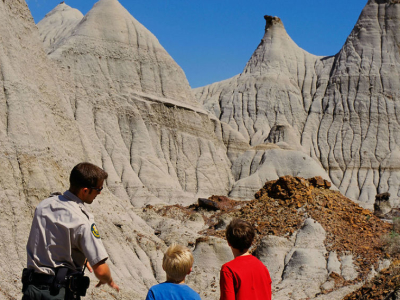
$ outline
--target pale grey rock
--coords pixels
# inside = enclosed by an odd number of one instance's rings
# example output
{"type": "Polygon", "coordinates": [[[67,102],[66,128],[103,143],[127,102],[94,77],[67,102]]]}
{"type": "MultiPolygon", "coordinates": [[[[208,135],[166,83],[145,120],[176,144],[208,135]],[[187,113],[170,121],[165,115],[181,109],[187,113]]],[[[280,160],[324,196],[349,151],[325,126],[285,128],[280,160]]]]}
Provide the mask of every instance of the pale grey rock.
{"type": "MultiPolygon", "coordinates": [[[[264,142],[268,138],[271,128],[277,125],[290,125],[298,137],[299,142],[313,96],[317,89],[317,83],[321,76],[317,74],[317,70],[323,69],[327,61],[308,53],[297,46],[287,34],[282,23],[278,17],[266,17],[267,23],[264,37],[242,73],[230,79],[201,88],[194,89],[194,91],[199,102],[209,111],[215,114],[219,119],[238,131],[254,146],[264,142]]],[[[325,71],[328,75],[329,67],[325,71]]]]}
{"type": "Polygon", "coordinates": [[[325,231],[321,225],[317,222],[311,218],[309,218],[304,221],[303,227],[297,232],[296,238],[295,247],[304,248],[310,247],[311,248],[323,251],[326,251],[324,243],[325,237],[325,231]]]}
{"type": "Polygon", "coordinates": [[[378,265],[377,271],[380,272],[385,269],[389,268],[391,261],[390,259],[385,259],[381,261],[380,261],[378,265]]]}
{"type": "Polygon", "coordinates": [[[229,215],[222,215],[218,220],[218,222],[216,226],[215,225],[215,229],[221,230],[226,228],[229,224],[229,223],[235,218],[229,215]]]}
{"type": "Polygon", "coordinates": [[[288,36],[281,21],[275,17],[266,17],[267,23],[264,36],[260,44],[241,74],[230,79],[194,90],[197,99],[203,106],[207,110],[235,130],[255,148],[243,152],[232,159],[232,170],[236,181],[229,195],[234,198],[241,199],[251,199],[256,191],[268,180],[273,180],[284,175],[289,175],[306,177],[321,176],[329,181],[329,176],[319,163],[310,159],[301,144],[301,138],[304,126],[313,97],[317,91],[317,86],[328,80],[330,67],[334,59],[314,56],[299,48],[288,36]],[[264,149],[275,149],[280,150],[262,151],[264,149]]]}
{"type": "MultiPolygon", "coordinates": [[[[303,152],[294,150],[284,150],[277,145],[273,144],[266,144],[268,145],[259,146],[247,151],[242,155],[237,158],[232,166],[232,172],[236,180],[229,194],[229,196],[235,199],[253,199],[256,192],[263,186],[266,181],[275,180],[282,176],[288,175],[309,178],[316,176],[320,176],[329,181],[329,176],[321,166],[320,164],[303,152]]],[[[333,185],[331,189],[337,189],[333,185]]]]}
{"type": "MultiPolygon", "coordinates": [[[[21,271],[26,264],[26,252],[25,248],[34,209],[39,202],[53,192],[67,190],[69,172],[76,163],[83,161],[90,161],[104,168],[109,174],[104,191],[91,206],[109,256],[109,263],[115,280],[121,288],[119,299],[144,298],[149,287],[165,279],[161,264],[166,243],[154,235],[154,230],[134,212],[133,205],[170,201],[181,202],[190,202],[198,195],[211,192],[226,193],[231,182],[230,165],[223,142],[214,136],[214,124],[192,99],[189,85],[173,88],[171,82],[165,82],[165,95],[182,95],[174,99],[169,99],[155,91],[138,91],[129,96],[113,92],[105,82],[112,83],[111,74],[107,79],[97,80],[104,74],[98,69],[90,70],[78,63],[83,61],[90,65],[90,54],[76,51],[80,59],[68,68],[60,62],[56,64],[48,59],[32,17],[25,2],[21,0],[0,1],[0,86],[0,224],[3,230],[0,245],[0,299],[15,299],[21,297],[21,271]],[[225,180],[216,174],[225,174],[225,180]],[[190,94],[186,98],[185,89],[190,94]]],[[[93,283],[86,299],[108,299],[117,295],[110,288],[95,289],[93,283]]],[[[155,47],[160,59],[167,55],[155,47]]],[[[87,42],[89,47],[95,45],[93,39],[87,42]]],[[[61,41],[66,41],[73,37],[73,33],[61,41]]],[[[117,77],[116,68],[111,73],[117,77]]],[[[157,46],[150,38],[150,45],[157,46]]],[[[178,70],[174,76],[184,73],[178,70]]],[[[173,61],[166,56],[165,61],[173,61]]],[[[86,19],[85,26],[91,21],[86,19]]]]}
{"type": "Polygon", "coordinates": [[[371,270],[371,272],[369,273],[367,277],[367,281],[369,281],[373,279],[377,274],[378,276],[378,273],[372,265],[371,270]]]}
{"type": "Polygon", "coordinates": [[[318,57],[310,54],[299,48],[288,36],[279,18],[266,16],[267,23],[262,41],[247,64],[243,72],[233,78],[194,90],[196,97],[203,107],[236,130],[253,146],[264,143],[268,138],[277,137],[275,132],[271,137],[271,129],[277,126],[291,126],[294,135],[299,137],[295,144],[300,144],[305,153],[317,160],[328,173],[331,181],[343,194],[352,199],[361,201],[364,207],[372,208],[376,193],[388,192],[392,194],[391,203],[398,206],[400,202],[398,193],[400,182],[399,124],[397,114],[400,91],[399,26],[400,22],[399,5],[397,1],[381,0],[370,0],[363,10],[357,23],[340,52],[333,57],[318,57]]]}
{"type": "Polygon", "coordinates": [[[321,288],[322,292],[326,291],[326,292],[334,289],[335,288],[335,284],[334,280],[330,280],[326,281],[322,286],[321,284],[321,288]]]}
{"type": "MultiPolygon", "coordinates": [[[[194,271],[187,282],[202,294],[203,299],[219,299],[218,276],[221,265],[233,258],[226,241],[214,238],[199,241],[197,232],[206,226],[197,214],[187,220],[160,218],[150,214],[144,221],[138,207],[151,203],[190,203],[199,196],[229,193],[234,182],[230,167],[245,156],[251,144],[253,152],[278,151],[285,154],[304,151],[328,170],[332,181],[349,195],[364,201],[379,190],[397,195],[398,170],[397,123],[395,115],[398,79],[396,50],[398,37],[397,4],[370,0],[349,40],[338,56],[329,58],[316,57],[299,49],[287,35],[280,20],[267,17],[268,25],[262,42],[242,74],[224,82],[195,91],[207,110],[216,114],[212,117],[195,101],[183,72],[151,34],[114,0],[101,0],[76,27],[73,22],[63,30],[60,22],[49,35],[54,41],[50,55],[55,63],[46,57],[41,40],[25,2],[21,0],[0,0],[0,166],[0,224],[3,234],[0,243],[0,299],[20,299],[20,275],[26,259],[25,246],[34,207],[51,192],[68,189],[68,174],[76,163],[86,160],[103,167],[109,174],[105,190],[92,206],[105,245],[110,256],[109,262],[115,281],[122,287],[119,296],[109,288],[95,289],[93,283],[86,299],[143,299],[149,287],[166,279],[161,264],[166,245],[175,241],[186,243],[197,241],[194,251],[195,261],[194,271]],[[153,231],[158,228],[165,231],[158,238],[153,231]],[[174,225],[177,230],[168,231],[174,225]]],[[[281,281],[273,284],[277,299],[312,298],[325,282],[329,269],[322,267],[325,251],[321,243],[324,231],[309,219],[303,229],[295,235],[296,240],[267,242],[263,260],[268,260],[269,254],[279,258],[275,265],[268,261],[276,279],[281,277],[281,281]],[[310,286],[299,283],[319,275],[310,286]]],[[[245,168],[249,178],[262,168],[263,162],[252,154],[245,168]]],[[[357,275],[352,259],[344,256],[341,271],[350,278],[357,275]]],[[[339,299],[341,290],[333,293],[331,299],[339,299]]],[[[55,12],[54,16],[68,14],[66,10],[55,12]]],[[[302,155],[289,154],[303,160],[302,155]]]]}
{"type": "MultiPolygon", "coordinates": [[[[399,171],[397,158],[398,156],[398,124],[397,115],[399,91],[399,46],[397,42],[399,38],[399,4],[391,1],[378,1],[370,0],[363,10],[358,21],[343,47],[336,57],[326,89],[323,97],[314,98],[302,138],[302,144],[313,156],[318,157],[325,169],[329,169],[329,173],[333,183],[347,196],[367,203],[372,206],[375,194],[389,191],[397,196],[399,184],[398,175],[399,171]]],[[[392,201],[398,203],[398,197],[392,201]]]]}
{"type": "Polygon", "coordinates": [[[312,299],[319,300],[341,300],[346,296],[351,293],[362,287],[363,283],[358,283],[356,284],[343,287],[340,288],[327,294],[322,294],[312,299]]]}
{"type": "Polygon", "coordinates": [[[329,254],[327,266],[328,272],[329,274],[333,272],[340,275],[341,273],[341,264],[339,260],[336,252],[330,252],[329,254]]]}
{"type": "Polygon", "coordinates": [[[214,133],[214,124],[195,100],[182,70],[159,43],[155,36],[129,14],[117,0],[100,0],[75,28],[70,36],[61,40],[50,56],[73,80],[70,99],[76,121],[85,133],[88,141],[99,149],[98,156],[103,162],[105,169],[110,175],[108,182],[110,190],[119,197],[130,199],[133,205],[140,206],[147,204],[168,203],[191,204],[199,197],[207,197],[211,194],[227,194],[233,182],[225,145],[214,133]]]}
{"type": "Polygon", "coordinates": [[[193,250],[194,262],[193,272],[187,277],[187,284],[199,292],[202,299],[207,299],[214,300],[219,299],[220,292],[219,287],[219,273],[222,265],[234,258],[231,250],[226,241],[215,237],[209,237],[205,239],[201,239],[197,242],[194,252],[193,250]]]}
{"type": "Polygon", "coordinates": [[[382,194],[378,194],[375,196],[374,209],[374,214],[379,217],[381,218],[384,217],[387,219],[388,218],[384,215],[388,215],[391,212],[392,208],[392,206],[390,202],[390,195],[389,193],[386,193],[382,194]]]}
{"type": "Polygon", "coordinates": [[[168,209],[168,217],[160,216],[155,210],[162,208],[160,207],[155,207],[155,209],[135,209],[135,212],[145,221],[147,225],[154,229],[160,239],[164,241],[167,246],[169,246],[173,243],[181,244],[190,248],[196,243],[196,239],[200,237],[199,231],[209,228],[205,224],[204,220],[200,214],[194,214],[189,216],[179,209],[172,207],[168,209]]]}
{"type": "Polygon", "coordinates": [[[284,237],[279,237],[270,235],[263,238],[255,254],[263,263],[268,268],[273,284],[275,285],[281,281],[283,272],[285,268],[285,259],[290,251],[294,246],[294,242],[284,237]]]}
{"type": "Polygon", "coordinates": [[[242,134],[237,131],[227,124],[223,122],[218,121],[217,119],[213,119],[215,126],[215,133],[218,139],[224,142],[227,149],[227,155],[232,165],[236,159],[242,154],[250,148],[248,141],[244,138],[242,134]]]}
{"type": "Polygon", "coordinates": [[[79,10],[72,8],[63,2],[58,5],[50,12],[37,24],[43,44],[44,48],[47,53],[51,52],[56,46],[55,45],[63,39],[71,35],[74,29],[84,17],[82,13],[79,10]]]}
{"type": "MultiPolygon", "coordinates": [[[[16,0],[14,1],[0,1],[0,159],[0,225],[2,229],[2,237],[0,241],[0,273],[2,277],[0,283],[1,297],[7,299],[20,298],[21,285],[20,281],[21,271],[26,261],[26,253],[25,248],[33,213],[33,209],[41,199],[47,196],[52,191],[61,189],[68,180],[66,174],[77,160],[86,160],[77,126],[74,122],[72,111],[66,98],[61,91],[63,84],[57,81],[59,75],[44,53],[37,29],[25,1],[16,0]]],[[[87,155],[93,150],[87,147],[87,155]]]]}
{"type": "Polygon", "coordinates": [[[54,59],[62,61],[64,67],[70,66],[86,89],[89,82],[95,84],[93,89],[106,87],[117,90],[120,95],[136,93],[143,93],[145,97],[152,95],[173,100],[190,105],[196,108],[198,106],[191,92],[190,87],[182,70],[160,44],[155,36],[141,24],[116,0],[100,0],[93,7],[74,30],[72,35],[62,41],[50,56],[54,59]],[[95,71],[101,72],[96,77],[95,71]],[[80,67],[80,73],[75,68],[80,67]],[[85,81],[83,76],[89,76],[85,81]],[[70,51],[77,52],[71,55],[70,51]]]}
{"type": "Polygon", "coordinates": [[[304,153],[304,150],[301,145],[300,142],[300,138],[294,130],[290,125],[276,125],[271,128],[271,129],[267,138],[264,142],[265,143],[271,143],[278,144],[283,142],[284,143],[288,145],[287,147],[291,147],[292,150],[303,151],[304,153]]]}
{"type": "Polygon", "coordinates": [[[292,294],[291,299],[314,298],[321,290],[320,286],[326,282],[328,274],[326,267],[326,261],[325,256],[326,250],[324,245],[325,235],[325,231],[320,224],[312,219],[307,219],[302,228],[298,231],[294,247],[285,258],[285,269],[282,275],[282,280],[278,285],[280,290],[274,295],[278,297],[292,294]],[[291,293],[296,289],[296,293],[291,293]]]}
{"type": "MultiPolygon", "coordinates": [[[[105,246],[110,258],[108,262],[112,271],[114,280],[118,283],[122,291],[121,295],[122,299],[130,299],[130,294],[137,295],[143,297],[147,292],[148,288],[160,281],[164,280],[165,274],[162,268],[162,261],[163,253],[166,249],[165,243],[154,235],[153,231],[133,210],[129,201],[123,201],[115,198],[111,193],[107,192],[102,197],[98,197],[91,207],[96,217],[96,221],[105,246]]],[[[92,285],[93,296],[91,294],[92,299],[106,299],[110,297],[109,293],[114,293],[109,289],[98,290],[92,285]]],[[[94,278],[92,282],[97,282],[94,278]]]]}
{"type": "MultiPolygon", "coordinates": [[[[326,258],[327,251],[324,244],[325,236],[325,231],[320,224],[309,217],[304,223],[301,229],[290,238],[271,236],[264,237],[259,246],[256,250],[255,255],[268,267],[272,279],[273,297],[277,299],[324,299],[317,295],[324,291],[329,291],[335,287],[335,283],[327,276],[333,271],[338,273],[339,275],[352,277],[358,275],[354,270],[354,266],[351,257],[344,255],[341,258],[345,261],[343,266],[338,260],[336,253],[331,252],[328,258],[326,258]]],[[[342,299],[347,294],[356,289],[360,285],[353,285],[342,289],[328,293],[326,299],[342,299]],[[331,298],[327,297],[332,294],[331,298]]]]}
{"type": "Polygon", "coordinates": [[[358,273],[354,264],[353,259],[353,255],[351,254],[346,254],[341,256],[341,273],[342,277],[346,280],[353,280],[358,277],[358,273]]]}

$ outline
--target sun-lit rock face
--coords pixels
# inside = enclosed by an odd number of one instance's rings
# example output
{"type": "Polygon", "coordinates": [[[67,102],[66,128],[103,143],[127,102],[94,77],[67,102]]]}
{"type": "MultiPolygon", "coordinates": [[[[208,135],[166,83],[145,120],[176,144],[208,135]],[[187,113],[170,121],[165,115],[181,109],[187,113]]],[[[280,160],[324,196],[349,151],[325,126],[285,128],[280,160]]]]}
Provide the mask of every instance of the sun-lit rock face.
{"type": "Polygon", "coordinates": [[[0,200],[0,225],[1,229],[0,250],[0,299],[16,299],[21,297],[20,277],[22,268],[26,263],[26,254],[25,247],[34,208],[40,200],[52,191],[62,190],[67,185],[69,169],[79,161],[86,160],[92,151],[90,147],[86,148],[86,155],[68,98],[62,92],[65,84],[58,80],[59,74],[54,65],[50,63],[45,53],[32,17],[24,0],[0,1],[0,200]]]}
{"type": "Polygon", "coordinates": [[[328,171],[332,180],[347,196],[372,204],[376,193],[388,192],[392,194],[391,202],[399,203],[398,193],[400,178],[398,158],[400,154],[398,146],[400,142],[398,116],[400,89],[400,61],[399,48],[400,4],[392,1],[369,1],[342,49],[336,56],[327,87],[323,97],[315,97],[302,138],[303,145],[312,156],[317,157],[328,171]]]}
{"type": "MultiPolygon", "coordinates": [[[[40,36],[24,0],[0,1],[0,212],[2,235],[0,242],[0,299],[18,299],[21,294],[20,274],[26,263],[26,244],[34,209],[38,203],[52,192],[62,192],[69,188],[68,177],[72,167],[82,161],[89,161],[103,167],[109,174],[105,189],[91,206],[105,245],[110,257],[109,262],[115,280],[121,288],[120,299],[143,299],[149,287],[164,280],[165,272],[161,269],[162,253],[166,248],[165,242],[154,235],[154,231],[136,213],[133,207],[155,202],[192,203],[198,194],[207,196],[211,193],[226,194],[233,180],[224,144],[214,134],[215,125],[195,101],[182,71],[160,46],[155,38],[143,28],[136,31],[140,42],[135,51],[141,51],[140,61],[135,61],[136,53],[129,50],[136,42],[123,43],[112,36],[105,45],[100,40],[113,32],[98,33],[104,9],[127,14],[117,1],[101,1],[78,27],[76,33],[88,33],[93,24],[93,36],[74,43],[78,37],[73,30],[57,44],[69,50],[52,52],[53,61],[46,55],[40,36]],[[134,74],[141,74],[142,82],[135,79],[134,74]],[[123,56],[121,65],[112,62],[123,56]],[[148,51],[154,54],[151,60],[148,51]]],[[[110,290],[94,289],[93,283],[87,299],[110,299],[110,290]]],[[[54,11],[54,17],[66,11],[54,11]]],[[[112,19],[106,17],[104,27],[112,19]]],[[[91,275],[92,282],[97,280],[91,275]]]]}
{"type": "Polygon", "coordinates": [[[61,40],[49,55],[72,79],[73,83],[69,97],[76,121],[87,135],[88,141],[96,147],[106,170],[110,174],[108,185],[116,196],[128,199],[136,206],[158,202],[191,203],[199,196],[206,196],[210,194],[227,194],[233,182],[225,146],[214,133],[214,124],[196,101],[182,70],[159,43],[155,36],[131,16],[127,10],[116,0],[100,0],[74,29],[71,35],[61,40]]]}
{"type": "Polygon", "coordinates": [[[399,204],[398,190],[400,185],[399,146],[400,139],[397,113],[399,104],[400,88],[399,78],[400,62],[399,46],[400,6],[397,1],[378,1],[370,0],[362,12],[358,21],[340,52],[333,57],[319,57],[312,55],[297,47],[287,34],[279,18],[266,16],[266,28],[264,37],[242,73],[230,79],[194,90],[198,101],[209,111],[238,131],[254,146],[268,142],[279,135],[270,136],[271,129],[289,125],[292,129],[290,136],[297,135],[297,142],[306,154],[318,161],[328,173],[331,180],[344,194],[353,199],[359,199],[365,206],[372,207],[375,193],[390,192],[393,196],[391,200],[393,204],[399,204]]]}
{"type": "Polygon", "coordinates": [[[132,96],[132,93],[138,93],[142,96],[147,97],[153,96],[166,98],[197,107],[198,106],[192,94],[184,72],[159,43],[156,37],[141,24],[116,0],[102,0],[97,2],[74,30],[72,36],[62,41],[50,56],[63,62],[64,67],[70,67],[75,73],[75,77],[94,85],[93,89],[99,88],[105,90],[106,88],[118,92],[121,96],[125,95],[132,96]]]}
{"type": "Polygon", "coordinates": [[[325,179],[329,179],[329,177],[321,165],[303,152],[294,150],[283,143],[277,145],[273,144],[261,145],[248,150],[236,159],[231,169],[236,180],[229,194],[229,196],[235,199],[252,199],[263,183],[289,174],[294,174],[301,177],[308,178],[315,176],[320,176],[325,179]]]}
{"type": "Polygon", "coordinates": [[[42,39],[45,50],[47,53],[51,52],[62,39],[70,36],[75,28],[84,17],[82,13],[78,10],[70,7],[63,2],[58,5],[41,20],[37,25],[39,29],[41,39],[42,39]]]}
{"type": "Polygon", "coordinates": [[[272,127],[288,125],[293,127],[299,141],[317,85],[320,76],[316,75],[318,70],[323,70],[328,61],[308,53],[297,46],[288,35],[280,19],[276,17],[265,16],[266,22],[265,34],[258,47],[252,56],[241,74],[225,81],[201,88],[195,89],[196,96],[206,109],[212,112],[221,120],[240,132],[253,146],[263,143],[267,138],[272,127]]]}
{"type": "MultiPolygon", "coordinates": [[[[398,58],[398,32],[398,3],[370,1],[342,51],[335,57],[323,58],[314,56],[298,48],[287,35],[279,18],[267,17],[266,35],[241,75],[196,91],[206,110],[195,101],[183,72],[152,35],[115,0],[102,0],[82,19],[63,3],[50,14],[40,37],[25,2],[21,0],[2,0],[0,5],[0,224],[2,231],[0,245],[0,298],[15,299],[21,296],[20,274],[26,259],[25,247],[34,208],[48,193],[67,189],[70,169],[78,162],[90,161],[104,168],[109,174],[105,189],[91,206],[107,251],[114,280],[122,289],[117,296],[109,288],[89,290],[87,299],[144,299],[149,287],[166,279],[161,263],[163,252],[172,241],[186,244],[194,250],[195,266],[187,281],[207,300],[218,299],[218,271],[221,265],[232,258],[228,245],[221,238],[206,238],[200,234],[202,230],[212,230],[205,220],[210,218],[211,212],[187,214],[183,207],[144,206],[157,203],[190,204],[196,197],[230,193],[248,197],[263,185],[262,181],[282,175],[326,176],[324,168],[342,189],[350,182],[348,194],[365,187],[385,189],[396,195],[399,154],[397,147],[396,89],[398,58]],[[52,40],[50,55],[46,56],[41,39],[52,40]],[[368,92],[363,91],[365,76],[369,79],[368,92]],[[51,31],[49,25],[52,18],[56,21],[51,31]],[[350,173],[339,175],[342,167],[350,173]],[[208,116],[206,109],[214,112],[215,116],[208,116]]],[[[282,296],[295,300],[296,288],[292,283],[304,282],[311,277],[315,279],[300,296],[314,297],[320,288],[329,291],[334,283],[325,277],[332,271],[351,281],[358,273],[355,257],[330,251],[323,244],[324,238],[334,238],[332,233],[326,235],[328,218],[320,216],[318,223],[309,219],[288,239],[276,236],[263,242],[257,250],[262,260],[269,265],[274,279],[283,278],[277,285],[282,296]],[[270,254],[277,255],[278,259],[271,260],[270,254]]],[[[336,198],[317,197],[328,203],[313,211],[318,212],[337,203],[336,198]]],[[[226,225],[234,216],[227,214],[214,217],[216,222],[226,225]]],[[[329,299],[342,299],[343,294],[332,292],[329,299]]],[[[296,217],[304,216],[301,209],[290,209],[296,217]]],[[[261,207],[241,217],[250,217],[260,212],[261,207]]],[[[370,238],[363,236],[363,243],[370,246],[370,238]]],[[[358,222],[363,230],[371,223],[358,222]]],[[[299,203],[306,198],[297,197],[299,203]]]]}
{"type": "MultiPolygon", "coordinates": [[[[0,299],[17,299],[21,297],[21,271],[26,265],[26,252],[25,248],[34,209],[38,203],[52,192],[68,190],[69,172],[76,163],[83,161],[89,161],[103,167],[108,161],[102,162],[100,143],[94,143],[83,125],[76,121],[76,111],[70,101],[74,94],[70,93],[73,82],[46,56],[36,27],[25,1],[14,0],[0,1],[0,133],[0,222],[2,237],[0,241],[0,299]]],[[[156,237],[153,230],[132,211],[132,205],[129,199],[115,197],[107,187],[92,206],[104,244],[110,256],[109,263],[115,280],[121,287],[121,298],[126,299],[139,298],[146,294],[148,288],[164,278],[161,262],[162,252],[165,248],[165,243],[156,237]]],[[[108,299],[111,294],[96,289],[88,292],[90,299],[108,299]]],[[[97,280],[91,275],[92,283],[97,280]]]]}
{"type": "Polygon", "coordinates": [[[321,58],[308,53],[297,46],[288,35],[281,20],[276,17],[265,16],[266,24],[264,37],[241,74],[227,80],[194,90],[198,101],[203,104],[204,108],[218,117],[223,124],[228,124],[243,140],[248,142],[254,149],[243,149],[241,153],[231,156],[232,170],[236,181],[229,195],[234,198],[250,198],[264,181],[275,179],[282,175],[305,176],[321,176],[325,178],[330,178],[317,161],[313,162],[307,153],[302,154],[301,135],[305,125],[310,107],[318,85],[327,81],[326,77],[334,58],[321,58]]]}

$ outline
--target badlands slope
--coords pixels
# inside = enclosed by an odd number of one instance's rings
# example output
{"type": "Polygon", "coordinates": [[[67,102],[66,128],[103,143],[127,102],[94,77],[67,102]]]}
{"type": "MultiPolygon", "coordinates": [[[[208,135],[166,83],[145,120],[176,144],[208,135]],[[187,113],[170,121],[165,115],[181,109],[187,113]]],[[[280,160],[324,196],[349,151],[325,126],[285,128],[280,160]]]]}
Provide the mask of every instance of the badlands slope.
{"type": "MultiPolygon", "coordinates": [[[[110,255],[110,264],[116,279],[122,287],[121,298],[126,299],[143,297],[150,286],[165,278],[160,264],[165,243],[154,235],[154,231],[135,213],[134,205],[140,207],[147,203],[192,203],[198,195],[227,192],[233,179],[224,144],[215,137],[213,123],[199,105],[195,102],[183,72],[159,44],[156,38],[133,19],[117,1],[101,0],[76,28],[57,40],[61,46],[51,53],[53,61],[46,54],[39,34],[25,1],[0,1],[1,42],[0,65],[1,74],[0,157],[1,161],[0,190],[0,221],[3,229],[0,244],[0,299],[20,298],[20,273],[26,262],[25,246],[34,209],[41,199],[55,191],[64,191],[68,186],[68,175],[72,167],[80,161],[90,161],[103,167],[110,174],[106,191],[93,207],[107,249],[110,255]],[[111,17],[126,22],[115,24],[118,28],[106,26],[111,17]],[[122,31],[120,37],[111,32],[103,29],[122,31]]],[[[109,298],[110,289],[91,292],[91,299],[109,298]]],[[[65,10],[61,9],[50,16],[65,17],[65,10]]]]}
{"type": "MultiPolygon", "coordinates": [[[[117,0],[100,0],[85,17],[62,2],[36,26],[24,0],[0,0],[0,161],[0,223],[3,229],[0,241],[0,299],[15,299],[20,297],[20,275],[26,261],[25,247],[34,208],[49,193],[68,189],[68,176],[72,166],[81,161],[89,161],[103,167],[109,174],[105,191],[91,207],[110,257],[109,261],[115,280],[122,289],[118,297],[109,288],[90,289],[87,299],[142,299],[151,285],[165,280],[161,266],[162,252],[174,241],[189,245],[194,251],[196,265],[188,283],[201,293],[203,299],[218,299],[218,271],[221,265],[232,257],[225,241],[217,237],[205,238],[199,232],[209,229],[201,213],[187,214],[172,208],[158,214],[165,204],[191,205],[198,197],[208,197],[213,194],[230,195],[236,198],[250,200],[266,181],[285,175],[312,177],[317,175],[333,181],[337,187],[351,196],[368,195],[366,203],[370,203],[376,192],[396,188],[396,120],[384,113],[396,104],[396,81],[382,78],[381,87],[373,85],[373,93],[362,89],[354,95],[374,95],[383,101],[377,104],[372,96],[366,98],[371,115],[371,125],[363,137],[375,134],[381,140],[375,143],[356,134],[355,119],[364,107],[360,97],[356,105],[342,106],[344,88],[331,90],[331,99],[324,94],[332,87],[340,87],[349,70],[360,77],[367,76],[380,65],[379,74],[386,74],[386,60],[368,59],[370,52],[364,50],[365,43],[371,39],[365,30],[377,38],[370,46],[397,68],[397,4],[369,1],[358,22],[359,33],[352,33],[343,49],[337,56],[329,58],[316,57],[299,49],[287,35],[279,19],[267,17],[266,35],[241,75],[196,91],[200,104],[195,98],[182,70],[159,43],[156,37],[130,15],[117,0]],[[357,154],[362,143],[379,163],[360,165],[357,154]],[[353,66],[362,61],[370,71],[366,76],[353,66]],[[333,103],[350,110],[331,111],[333,103]],[[329,117],[339,119],[327,128],[329,117]],[[336,132],[338,138],[333,140],[326,137],[336,132]],[[362,194],[362,186],[371,188],[362,194]],[[380,126],[391,123],[384,131],[380,126]],[[379,115],[373,114],[375,108],[379,110],[379,115]]],[[[299,244],[304,246],[310,233],[317,232],[312,251],[325,254],[321,224],[303,220],[292,236],[299,236],[299,244]]],[[[292,278],[306,280],[309,274],[300,271],[315,266],[309,259],[298,259],[293,268],[292,278]]],[[[301,287],[283,283],[277,275],[273,285],[283,287],[280,299],[297,299],[294,291],[301,287]]],[[[324,282],[320,281],[311,291],[302,290],[298,295],[317,296],[324,282]]],[[[350,276],[358,276],[359,272],[351,259],[344,258],[350,276]]],[[[270,270],[279,270],[286,261],[282,255],[278,263],[268,262],[270,270]]],[[[262,253],[269,252],[268,243],[258,249],[262,253]]],[[[341,299],[333,290],[330,299],[341,299]]],[[[319,255],[320,264],[329,262],[319,255]]],[[[291,239],[289,248],[296,246],[291,239]]],[[[277,246],[284,242],[279,237],[277,246]]],[[[322,267],[324,276],[329,272],[322,267]]]]}
{"type": "Polygon", "coordinates": [[[376,193],[390,192],[392,204],[399,204],[398,192],[400,183],[399,176],[399,122],[398,117],[400,84],[399,77],[400,65],[399,38],[400,14],[398,1],[386,0],[369,0],[341,51],[333,57],[318,57],[301,50],[288,36],[279,18],[266,16],[266,24],[264,37],[242,73],[230,79],[194,90],[200,103],[223,122],[240,132],[241,136],[253,146],[261,145],[269,141],[271,133],[278,126],[284,126],[290,129],[292,145],[297,148],[301,146],[304,152],[320,163],[334,185],[338,187],[343,194],[355,200],[359,200],[367,207],[372,207],[376,193]]]}
{"type": "MultiPolygon", "coordinates": [[[[212,193],[226,194],[233,182],[229,161],[224,144],[214,132],[216,120],[212,120],[195,100],[183,72],[162,47],[154,36],[140,24],[115,0],[102,0],[78,23],[76,13],[61,3],[39,26],[40,34],[24,1],[0,1],[0,46],[1,88],[0,97],[0,157],[1,161],[0,190],[0,222],[3,229],[0,244],[0,299],[15,299],[20,297],[20,273],[26,262],[25,246],[34,209],[38,203],[52,192],[65,190],[68,186],[68,175],[72,167],[80,161],[90,161],[103,167],[109,174],[107,186],[101,198],[92,207],[106,247],[110,256],[109,262],[115,277],[122,289],[120,295],[121,299],[143,298],[149,287],[164,279],[161,263],[162,253],[166,247],[165,242],[154,235],[154,229],[137,215],[143,205],[151,203],[192,203],[200,196],[208,196],[212,193]],[[42,40],[52,41],[50,49],[42,40]]],[[[108,299],[112,292],[108,289],[95,289],[89,293],[89,299],[108,299]]],[[[197,221],[194,234],[205,224],[197,221]]]]}
{"type": "MultiPolygon", "coordinates": [[[[111,175],[107,186],[116,196],[131,200],[133,205],[140,206],[150,203],[191,203],[199,196],[207,196],[211,193],[227,194],[233,181],[224,145],[214,133],[214,125],[207,114],[195,100],[184,73],[159,43],[155,36],[136,20],[116,0],[102,0],[95,4],[93,8],[73,30],[72,34],[66,34],[58,43],[57,48],[48,56],[60,66],[72,80],[71,89],[68,94],[76,121],[87,136],[87,141],[95,145],[99,149],[98,158],[102,160],[105,170],[111,175]]],[[[61,12],[65,4],[60,4],[39,24],[40,32],[47,32],[52,23],[47,21],[48,18],[65,17],[61,12]]]]}

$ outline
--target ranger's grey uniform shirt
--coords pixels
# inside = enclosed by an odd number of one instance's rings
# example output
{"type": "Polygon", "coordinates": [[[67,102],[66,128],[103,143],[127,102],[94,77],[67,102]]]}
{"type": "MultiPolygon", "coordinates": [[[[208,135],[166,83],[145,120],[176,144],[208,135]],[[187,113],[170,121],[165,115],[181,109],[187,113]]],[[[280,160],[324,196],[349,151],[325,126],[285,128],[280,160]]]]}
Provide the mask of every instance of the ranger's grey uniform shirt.
{"type": "Polygon", "coordinates": [[[27,245],[27,265],[28,269],[34,269],[36,272],[54,275],[54,269],[58,267],[67,267],[72,270],[81,270],[86,258],[92,266],[103,260],[107,260],[108,256],[96,227],[93,216],[87,211],[82,201],[76,196],[67,190],[63,195],[51,197],[42,201],[36,208],[27,245]]]}

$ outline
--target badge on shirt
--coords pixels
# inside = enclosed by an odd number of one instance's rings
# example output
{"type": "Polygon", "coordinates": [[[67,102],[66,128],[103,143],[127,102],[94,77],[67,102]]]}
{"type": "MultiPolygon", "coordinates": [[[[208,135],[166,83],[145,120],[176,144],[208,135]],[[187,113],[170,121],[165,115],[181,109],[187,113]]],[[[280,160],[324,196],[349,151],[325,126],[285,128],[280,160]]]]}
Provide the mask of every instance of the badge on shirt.
{"type": "Polygon", "coordinates": [[[91,226],[91,231],[94,236],[94,237],[99,238],[100,238],[100,235],[98,230],[94,222],[91,226]]]}

